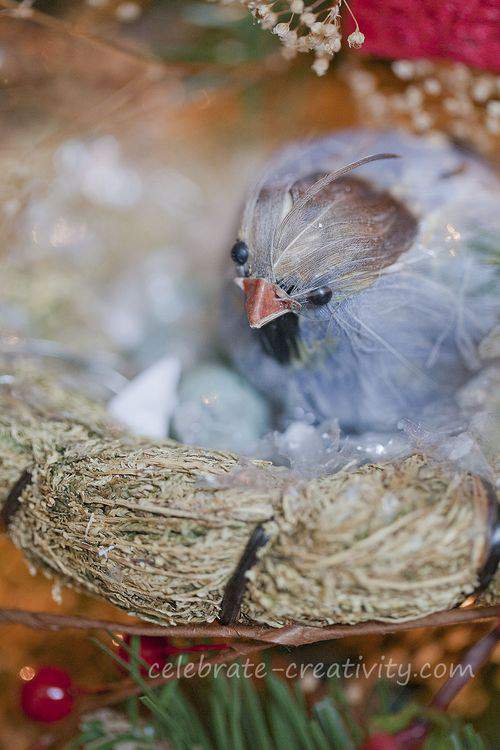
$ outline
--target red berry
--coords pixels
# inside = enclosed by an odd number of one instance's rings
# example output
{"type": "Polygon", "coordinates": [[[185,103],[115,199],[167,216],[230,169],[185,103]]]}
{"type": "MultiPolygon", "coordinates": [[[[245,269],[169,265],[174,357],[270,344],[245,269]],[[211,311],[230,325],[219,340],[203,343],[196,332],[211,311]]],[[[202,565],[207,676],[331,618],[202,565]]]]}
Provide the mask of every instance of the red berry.
{"type": "MultiPolygon", "coordinates": [[[[140,636],[139,657],[147,664],[151,667],[155,664],[155,669],[161,671],[166,664],[175,656],[186,653],[224,650],[228,648],[227,644],[200,644],[183,647],[175,647],[168,638],[160,636],[140,636]]],[[[128,634],[124,636],[123,641],[127,648],[120,646],[118,653],[119,657],[125,662],[129,664],[131,657],[130,651],[132,642],[132,636],[128,634]]],[[[148,670],[141,664],[141,675],[148,675],[148,670]]]]}
{"type": "MultiPolygon", "coordinates": [[[[169,639],[164,637],[144,636],[140,636],[139,656],[144,662],[150,666],[155,665],[160,671],[169,660],[169,656],[177,650],[171,646],[169,639]]],[[[129,652],[132,646],[132,636],[127,634],[124,638],[124,642],[128,648],[120,646],[118,653],[119,657],[124,661],[129,663],[131,659],[131,655],[129,652]]],[[[141,669],[141,674],[147,675],[148,671],[142,664],[141,669]]]]}
{"type": "Polygon", "coordinates": [[[21,707],[26,716],[36,721],[49,723],[57,721],[65,717],[71,713],[74,701],[71,678],[66,672],[55,667],[47,666],[39,669],[31,680],[23,683],[21,690],[21,707]]]}
{"type": "Polygon", "coordinates": [[[380,733],[370,736],[362,746],[361,750],[401,750],[401,746],[395,736],[385,733],[380,733]]]}

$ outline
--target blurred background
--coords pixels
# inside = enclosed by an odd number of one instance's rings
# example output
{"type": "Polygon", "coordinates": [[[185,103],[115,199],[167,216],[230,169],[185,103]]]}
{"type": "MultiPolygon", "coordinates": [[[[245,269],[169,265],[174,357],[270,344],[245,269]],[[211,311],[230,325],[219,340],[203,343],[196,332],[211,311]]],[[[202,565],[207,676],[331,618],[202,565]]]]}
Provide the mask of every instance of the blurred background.
{"type": "MultiPolygon", "coordinates": [[[[309,55],[286,61],[279,39],[256,25],[247,8],[232,4],[169,0],[145,2],[110,0],[41,0],[35,3],[0,0],[0,350],[11,351],[27,347],[47,353],[81,357],[105,373],[95,387],[112,393],[117,383],[109,373],[133,376],[169,350],[186,363],[207,354],[206,326],[216,317],[216,294],[248,184],[278,144],[355,124],[374,126],[400,125],[416,132],[444,133],[495,160],[499,140],[498,78],[490,71],[453,60],[432,61],[412,53],[411,59],[386,59],[353,50],[341,51],[323,78],[313,74],[309,55]]],[[[18,693],[26,668],[52,663],[77,676],[80,684],[98,685],[116,677],[116,666],[83,635],[71,630],[55,634],[1,625],[0,656],[0,748],[24,748],[41,736],[43,729],[20,713],[18,693]]],[[[375,661],[381,652],[404,662],[453,661],[486,630],[482,624],[342,641],[301,650],[299,658],[340,660],[350,653],[375,661]]],[[[0,606],[131,621],[114,607],[68,590],[61,591],[41,575],[33,577],[7,538],[0,542],[0,606]]],[[[452,712],[472,720],[492,749],[500,737],[495,692],[500,686],[500,651],[453,703],[452,712]]],[[[389,699],[397,708],[410,695],[425,703],[440,684],[437,679],[389,689],[389,699]]],[[[350,680],[347,697],[360,711],[373,687],[365,680],[350,680]]],[[[365,9],[360,2],[360,26],[365,9]]]]}

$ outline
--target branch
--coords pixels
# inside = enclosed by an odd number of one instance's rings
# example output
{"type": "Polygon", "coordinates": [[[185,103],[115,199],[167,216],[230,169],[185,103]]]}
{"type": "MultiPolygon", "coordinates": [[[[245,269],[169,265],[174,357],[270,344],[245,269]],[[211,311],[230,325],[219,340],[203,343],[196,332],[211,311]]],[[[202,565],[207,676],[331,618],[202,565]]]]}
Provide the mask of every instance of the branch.
{"type": "Polygon", "coordinates": [[[21,7],[20,3],[15,0],[0,0],[0,5],[11,17],[34,22],[53,31],[88,42],[103,52],[107,53],[111,50],[118,52],[136,61],[157,69],[161,72],[168,72],[170,66],[160,60],[146,54],[142,50],[119,43],[117,40],[104,38],[94,34],[80,26],[49,15],[34,8],[21,7]]]}
{"type": "Polygon", "coordinates": [[[453,675],[441,688],[437,693],[431,703],[431,707],[439,710],[446,711],[451,702],[459,692],[478,672],[487,661],[500,638],[500,623],[484,637],[470,648],[460,663],[459,668],[455,670],[453,675]]]}
{"type": "Polygon", "coordinates": [[[294,624],[279,628],[255,625],[221,625],[217,623],[170,626],[160,626],[137,624],[130,625],[114,621],[91,619],[82,617],[4,608],[0,608],[0,624],[19,624],[33,629],[58,631],[65,629],[117,632],[134,635],[162,636],[192,639],[201,638],[214,638],[248,640],[261,644],[296,646],[353,636],[390,633],[418,628],[448,626],[458,624],[485,621],[500,618],[500,605],[485,607],[465,607],[443,612],[434,613],[425,617],[401,622],[378,622],[372,621],[350,625],[338,625],[319,627],[294,624]]]}
{"type": "MultiPolygon", "coordinates": [[[[445,712],[453,700],[467,683],[476,676],[479,671],[489,659],[500,638],[500,623],[497,622],[496,626],[485,636],[471,647],[466,653],[454,673],[437,692],[429,705],[431,709],[445,712]]],[[[423,717],[416,720],[408,727],[396,734],[394,738],[399,748],[407,750],[420,748],[426,739],[432,727],[432,723],[429,718],[423,717]]]]}

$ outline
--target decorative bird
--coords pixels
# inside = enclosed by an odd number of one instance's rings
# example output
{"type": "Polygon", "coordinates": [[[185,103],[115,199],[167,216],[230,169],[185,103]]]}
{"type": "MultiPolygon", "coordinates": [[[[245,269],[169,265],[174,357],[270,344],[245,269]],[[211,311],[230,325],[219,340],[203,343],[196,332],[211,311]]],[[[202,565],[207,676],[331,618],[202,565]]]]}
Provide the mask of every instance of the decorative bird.
{"type": "Polygon", "coordinates": [[[412,419],[454,404],[454,393],[478,366],[476,346],[493,325],[497,313],[490,289],[494,269],[474,247],[474,238],[498,235],[497,212],[493,207],[500,188],[495,176],[478,160],[447,144],[401,134],[347,131],[318,140],[294,145],[277,156],[248,197],[237,239],[231,250],[230,279],[225,289],[221,320],[222,341],[238,369],[280,407],[285,420],[300,420],[315,424],[334,417],[347,432],[393,430],[402,416],[412,419]]]}

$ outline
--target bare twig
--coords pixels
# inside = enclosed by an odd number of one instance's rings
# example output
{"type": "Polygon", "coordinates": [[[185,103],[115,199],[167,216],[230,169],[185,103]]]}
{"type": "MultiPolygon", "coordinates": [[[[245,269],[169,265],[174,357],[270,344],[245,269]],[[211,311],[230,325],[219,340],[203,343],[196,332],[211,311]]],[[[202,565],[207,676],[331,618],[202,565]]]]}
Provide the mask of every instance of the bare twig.
{"type": "Polygon", "coordinates": [[[20,3],[15,0],[0,0],[0,6],[13,17],[33,21],[53,31],[83,40],[93,45],[98,49],[104,52],[108,52],[112,49],[130,58],[165,71],[170,67],[160,60],[146,54],[140,49],[122,44],[115,39],[103,38],[74,23],[69,23],[62,19],[51,16],[34,8],[23,8],[20,3]]]}
{"type": "MultiPolygon", "coordinates": [[[[468,650],[457,668],[436,694],[429,705],[431,709],[445,712],[452,701],[469,681],[474,678],[483,665],[487,662],[500,638],[500,622],[497,622],[496,626],[485,636],[468,650]]],[[[421,747],[432,727],[431,719],[423,717],[416,720],[408,727],[395,735],[399,747],[406,750],[415,749],[421,747]]]]}
{"type": "Polygon", "coordinates": [[[351,625],[338,625],[319,627],[294,624],[279,628],[256,625],[221,625],[217,623],[170,626],[158,626],[142,624],[126,624],[119,622],[25,610],[4,608],[0,609],[0,624],[18,624],[38,630],[54,630],[73,629],[94,631],[98,630],[135,635],[161,636],[193,639],[200,638],[218,638],[256,641],[261,644],[295,646],[309,644],[352,636],[383,634],[420,628],[447,626],[457,624],[485,621],[500,618],[500,605],[485,607],[465,607],[443,612],[434,613],[425,617],[401,622],[368,622],[351,625]]]}
{"type": "Polygon", "coordinates": [[[498,623],[488,634],[470,648],[460,663],[460,668],[455,670],[453,674],[437,693],[431,703],[431,707],[441,710],[446,710],[451,702],[468,681],[474,677],[480,669],[487,661],[500,638],[500,623],[498,623]]]}

